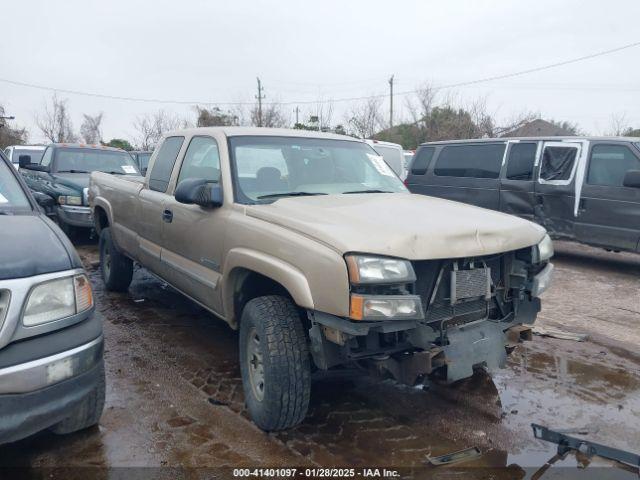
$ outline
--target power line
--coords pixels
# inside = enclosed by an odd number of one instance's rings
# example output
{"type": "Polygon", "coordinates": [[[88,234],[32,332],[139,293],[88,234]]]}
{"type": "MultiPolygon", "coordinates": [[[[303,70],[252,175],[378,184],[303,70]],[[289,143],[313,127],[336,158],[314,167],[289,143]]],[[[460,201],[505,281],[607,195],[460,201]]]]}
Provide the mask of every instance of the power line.
{"type": "MultiPolygon", "coordinates": [[[[30,88],[75,95],[106,99],[150,103],[184,105],[205,105],[234,106],[253,105],[253,102],[223,102],[201,101],[167,100],[152,98],[131,97],[112,95],[68,89],[57,88],[3,78],[0,78],[0,82],[30,88]]],[[[610,49],[582,56],[529,69],[462,82],[435,86],[434,89],[446,89],[469,86],[539,72],[603,56],[639,46],[640,41],[610,49]]],[[[304,105],[333,102],[338,103],[386,97],[386,93],[373,95],[341,98],[324,100],[302,101],[272,102],[282,105],[304,105]]],[[[395,93],[395,95],[406,95],[413,94],[419,91],[414,89],[395,93]]],[[[267,106],[270,103],[262,103],[267,106]]]]}

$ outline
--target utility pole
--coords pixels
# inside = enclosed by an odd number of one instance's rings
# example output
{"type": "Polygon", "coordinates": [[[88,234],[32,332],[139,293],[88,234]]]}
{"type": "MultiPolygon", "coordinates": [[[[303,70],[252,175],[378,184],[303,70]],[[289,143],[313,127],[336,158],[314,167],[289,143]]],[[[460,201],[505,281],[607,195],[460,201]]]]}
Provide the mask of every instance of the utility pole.
{"type": "Polygon", "coordinates": [[[393,128],[393,93],[394,75],[392,75],[389,80],[388,82],[390,87],[390,119],[389,128],[393,128]]]}
{"type": "Polygon", "coordinates": [[[299,108],[300,107],[296,106],[295,110],[296,126],[299,122],[299,108]]]}
{"type": "Polygon", "coordinates": [[[263,88],[260,80],[258,76],[257,78],[257,83],[258,93],[256,97],[255,97],[258,101],[258,127],[262,127],[262,101],[265,97],[263,94],[263,88]]]}

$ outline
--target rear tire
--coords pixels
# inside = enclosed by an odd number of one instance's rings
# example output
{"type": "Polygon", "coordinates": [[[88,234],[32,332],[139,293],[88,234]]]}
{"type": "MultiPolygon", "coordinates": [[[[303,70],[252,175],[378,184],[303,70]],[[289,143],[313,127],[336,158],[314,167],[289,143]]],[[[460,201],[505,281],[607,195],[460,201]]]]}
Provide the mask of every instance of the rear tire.
{"type": "Polygon", "coordinates": [[[104,408],[105,398],[105,377],[104,364],[100,368],[98,384],[93,388],[89,394],[74,410],[72,415],[52,427],[51,430],[56,434],[66,434],[86,429],[98,424],[104,408]]]}
{"type": "Polygon", "coordinates": [[[243,310],[240,327],[240,364],[246,404],[251,417],[258,427],[266,431],[284,430],[301,423],[307,413],[310,394],[310,363],[308,346],[301,319],[296,306],[287,298],[279,296],[265,296],[253,299],[247,303],[243,310]]]}
{"type": "Polygon", "coordinates": [[[102,228],[99,241],[100,258],[101,274],[107,290],[114,291],[123,292],[127,291],[132,280],[133,272],[133,262],[119,251],[113,242],[111,235],[110,228],[102,228]]]}

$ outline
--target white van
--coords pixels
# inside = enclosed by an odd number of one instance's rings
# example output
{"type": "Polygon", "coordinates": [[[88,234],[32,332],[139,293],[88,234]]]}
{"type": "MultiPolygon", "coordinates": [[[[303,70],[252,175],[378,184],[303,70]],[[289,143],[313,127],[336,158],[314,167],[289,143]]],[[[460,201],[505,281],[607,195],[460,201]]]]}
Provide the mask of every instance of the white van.
{"type": "Polygon", "coordinates": [[[394,143],[368,139],[364,141],[370,145],[383,157],[385,161],[403,181],[407,175],[407,171],[405,167],[404,152],[401,145],[394,143]]]}
{"type": "Polygon", "coordinates": [[[45,146],[37,145],[17,145],[8,147],[3,151],[16,169],[19,169],[19,157],[22,155],[27,155],[31,157],[30,163],[39,163],[46,148],[45,146]]]}

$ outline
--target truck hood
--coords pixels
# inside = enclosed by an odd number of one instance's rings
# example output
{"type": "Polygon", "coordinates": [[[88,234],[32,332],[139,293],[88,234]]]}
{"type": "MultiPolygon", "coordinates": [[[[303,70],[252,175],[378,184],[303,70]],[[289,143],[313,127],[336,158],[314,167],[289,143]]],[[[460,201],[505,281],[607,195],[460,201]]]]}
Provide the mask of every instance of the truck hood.
{"type": "Polygon", "coordinates": [[[271,204],[246,206],[246,214],[281,226],[317,240],[335,249],[341,253],[354,252],[368,253],[405,258],[413,260],[479,256],[514,250],[537,244],[545,236],[545,230],[536,224],[510,215],[443,199],[419,195],[399,193],[384,194],[356,194],[282,198],[271,204]]]}
{"type": "Polygon", "coordinates": [[[0,249],[0,280],[29,277],[36,275],[66,270],[80,267],[81,263],[75,251],[66,237],[53,223],[42,215],[36,214],[27,215],[0,215],[0,229],[3,233],[2,247],[0,249]]]}
{"type": "Polygon", "coordinates": [[[88,187],[89,183],[90,173],[52,173],[51,175],[53,179],[56,184],[61,185],[81,193],[84,188],[88,187]]]}

